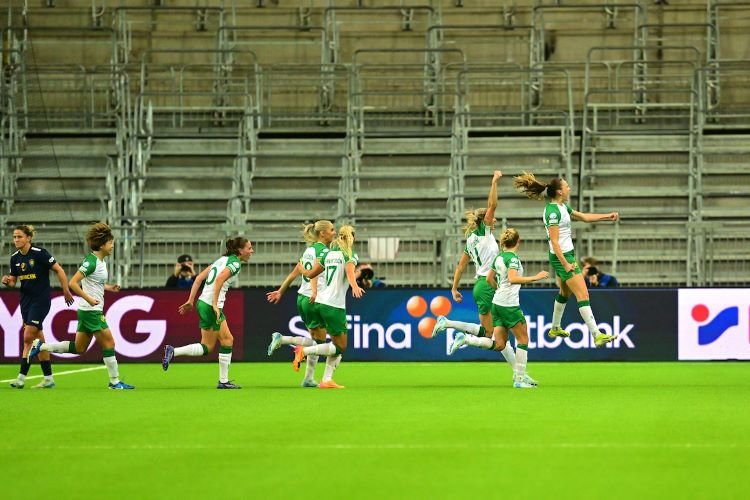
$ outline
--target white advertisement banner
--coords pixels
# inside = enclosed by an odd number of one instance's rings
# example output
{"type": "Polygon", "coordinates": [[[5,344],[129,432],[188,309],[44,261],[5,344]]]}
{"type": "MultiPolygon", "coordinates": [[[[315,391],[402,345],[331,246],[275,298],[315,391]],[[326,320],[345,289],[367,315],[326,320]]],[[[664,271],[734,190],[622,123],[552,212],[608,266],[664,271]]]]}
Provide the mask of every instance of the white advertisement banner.
{"type": "Polygon", "coordinates": [[[678,360],[750,360],[750,289],[680,289],[678,293],[678,360]]]}

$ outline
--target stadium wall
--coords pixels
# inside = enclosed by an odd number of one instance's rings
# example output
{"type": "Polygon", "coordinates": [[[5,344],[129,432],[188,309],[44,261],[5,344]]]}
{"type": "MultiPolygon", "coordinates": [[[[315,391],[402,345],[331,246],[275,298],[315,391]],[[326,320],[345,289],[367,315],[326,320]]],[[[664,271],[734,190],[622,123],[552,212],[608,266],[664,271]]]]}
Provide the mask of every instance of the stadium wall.
{"type": "MultiPolygon", "coordinates": [[[[550,326],[551,306],[557,290],[530,289],[521,291],[521,303],[527,318],[530,337],[530,359],[534,361],[577,361],[582,360],[649,361],[750,359],[750,288],[729,289],[628,289],[591,291],[591,302],[601,329],[620,336],[614,343],[600,350],[594,347],[572,299],[563,318],[563,326],[572,334],[570,338],[551,341],[544,335],[550,326]]],[[[456,320],[477,322],[476,307],[469,289],[462,290],[464,299],[461,305],[452,301],[448,290],[402,289],[370,289],[363,299],[348,303],[350,326],[348,360],[377,361],[441,361],[498,360],[499,353],[465,347],[450,357],[446,354],[454,333],[450,329],[435,339],[429,338],[436,315],[445,314],[456,320]]],[[[198,315],[179,316],[177,309],[187,296],[187,291],[129,290],[117,293],[108,293],[105,299],[107,321],[115,337],[118,357],[124,361],[156,362],[161,359],[163,344],[183,345],[199,340],[198,315]]],[[[296,311],[296,290],[290,290],[279,305],[270,305],[265,300],[266,289],[242,289],[229,292],[224,310],[235,338],[234,359],[249,361],[291,361],[291,349],[281,347],[270,359],[265,354],[273,330],[288,335],[303,335],[306,331],[296,311]]],[[[22,323],[18,292],[1,292],[0,297],[0,363],[16,363],[22,350],[22,323]]],[[[44,326],[47,341],[72,340],[76,326],[75,306],[68,308],[60,295],[56,294],[44,326]]],[[[56,355],[56,362],[99,362],[101,354],[97,347],[80,356],[56,355]]],[[[217,359],[215,351],[211,356],[190,359],[210,361],[217,359]]]]}

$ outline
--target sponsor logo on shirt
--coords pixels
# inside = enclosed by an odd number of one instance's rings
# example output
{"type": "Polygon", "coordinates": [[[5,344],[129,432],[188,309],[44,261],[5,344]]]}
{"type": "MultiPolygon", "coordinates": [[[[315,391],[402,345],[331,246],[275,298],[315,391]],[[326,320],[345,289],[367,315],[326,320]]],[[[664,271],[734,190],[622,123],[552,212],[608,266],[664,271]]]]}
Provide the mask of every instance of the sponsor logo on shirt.
{"type": "Polygon", "coordinates": [[[34,279],[38,278],[36,277],[38,276],[34,273],[28,273],[30,274],[26,274],[18,276],[19,281],[34,279]]]}
{"type": "Polygon", "coordinates": [[[555,213],[551,213],[549,216],[550,220],[554,220],[557,219],[557,214],[555,213]]]}

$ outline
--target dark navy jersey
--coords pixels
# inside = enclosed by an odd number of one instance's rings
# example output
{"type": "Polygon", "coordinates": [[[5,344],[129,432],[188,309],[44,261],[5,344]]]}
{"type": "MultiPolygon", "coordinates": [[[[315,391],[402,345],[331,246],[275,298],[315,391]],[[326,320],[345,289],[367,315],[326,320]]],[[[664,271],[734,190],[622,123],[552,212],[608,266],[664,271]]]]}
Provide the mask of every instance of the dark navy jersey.
{"type": "Polygon", "coordinates": [[[50,288],[49,271],[56,262],[55,258],[44,248],[32,246],[25,256],[20,251],[16,251],[11,257],[10,262],[10,274],[17,277],[17,280],[20,281],[22,294],[30,298],[41,297],[49,298],[50,288]]]}

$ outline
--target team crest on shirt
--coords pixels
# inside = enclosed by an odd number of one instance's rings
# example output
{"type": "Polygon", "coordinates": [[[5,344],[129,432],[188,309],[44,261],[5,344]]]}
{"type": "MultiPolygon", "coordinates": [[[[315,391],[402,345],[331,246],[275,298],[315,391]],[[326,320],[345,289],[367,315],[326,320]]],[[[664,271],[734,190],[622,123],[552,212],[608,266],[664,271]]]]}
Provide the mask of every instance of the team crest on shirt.
{"type": "Polygon", "coordinates": [[[22,262],[20,266],[21,267],[21,271],[25,271],[26,267],[26,263],[24,262],[22,262]]]}
{"type": "Polygon", "coordinates": [[[30,259],[29,264],[30,267],[34,267],[35,262],[34,259],[30,259]]]}

